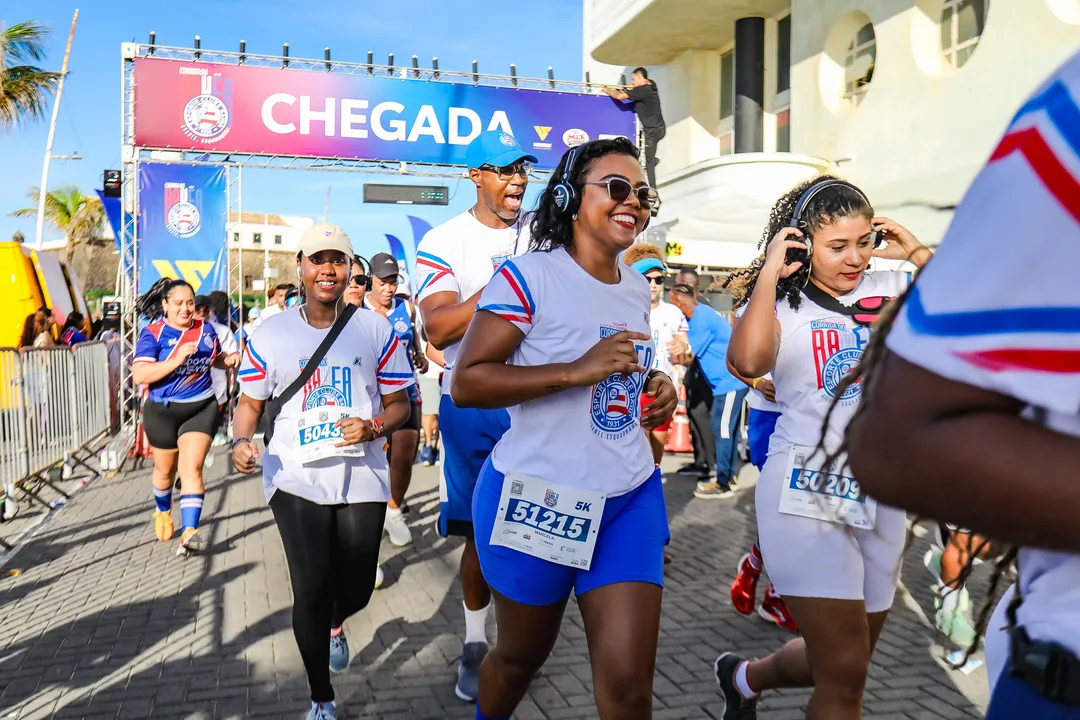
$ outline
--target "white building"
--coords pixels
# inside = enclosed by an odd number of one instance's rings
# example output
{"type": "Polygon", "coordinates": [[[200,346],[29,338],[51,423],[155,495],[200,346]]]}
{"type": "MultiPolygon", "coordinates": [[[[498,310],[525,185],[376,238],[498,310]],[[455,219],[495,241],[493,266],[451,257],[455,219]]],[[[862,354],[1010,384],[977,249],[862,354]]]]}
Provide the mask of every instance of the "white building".
{"type": "Polygon", "coordinates": [[[956,204],[986,160],[1024,98],[1080,45],[1080,0],[584,0],[584,67],[594,82],[616,82],[636,66],[646,66],[659,87],[668,133],[659,146],[658,182],[665,203],[654,226],[673,251],[671,262],[719,267],[743,267],[754,255],[772,203],[794,183],[825,170],[842,175],[866,191],[877,211],[906,225],[930,246],[939,242],[956,204]]]}
{"type": "Polygon", "coordinates": [[[229,215],[230,249],[240,248],[246,252],[250,250],[271,251],[286,251],[295,255],[299,242],[304,231],[315,224],[315,218],[310,216],[283,215],[262,213],[243,212],[241,221],[237,222],[237,213],[231,211],[229,215]]]}

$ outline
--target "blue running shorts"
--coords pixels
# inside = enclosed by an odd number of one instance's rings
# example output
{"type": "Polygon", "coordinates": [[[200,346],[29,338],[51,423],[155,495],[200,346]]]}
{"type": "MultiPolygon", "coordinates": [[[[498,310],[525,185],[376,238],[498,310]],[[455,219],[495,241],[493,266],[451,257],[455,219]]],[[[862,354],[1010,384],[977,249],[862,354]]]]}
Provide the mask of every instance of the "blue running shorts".
{"type": "Polygon", "coordinates": [[[1019,717],[1028,720],[1080,720],[1080,706],[1068,706],[1052,702],[1041,695],[1024,682],[1011,676],[1005,668],[994,686],[990,704],[985,720],[1014,720],[1019,717]]]}
{"type": "Polygon", "coordinates": [[[768,455],[769,442],[781,413],[750,408],[748,417],[747,438],[750,460],[760,471],[763,467],[768,455]]]}
{"type": "Polygon", "coordinates": [[[645,482],[626,494],[606,500],[590,570],[580,570],[537,558],[510,548],[490,544],[505,475],[496,471],[489,460],[484,466],[473,498],[473,514],[476,525],[475,541],[484,577],[490,587],[508,599],[522,604],[540,606],[555,604],[568,598],[572,590],[579,596],[599,587],[624,582],[645,582],[663,587],[664,549],[670,538],[661,474],[659,469],[645,482]]]}
{"type": "Polygon", "coordinates": [[[481,470],[496,444],[510,427],[510,419],[506,410],[485,410],[457,407],[449,395],[443,394],[439,407],[441,439],[443,447],[440,480],[440,509],[438,532],[443,538],[449,535],[472,538],[473,534],[472,502],[474,489],[481,470]]]}

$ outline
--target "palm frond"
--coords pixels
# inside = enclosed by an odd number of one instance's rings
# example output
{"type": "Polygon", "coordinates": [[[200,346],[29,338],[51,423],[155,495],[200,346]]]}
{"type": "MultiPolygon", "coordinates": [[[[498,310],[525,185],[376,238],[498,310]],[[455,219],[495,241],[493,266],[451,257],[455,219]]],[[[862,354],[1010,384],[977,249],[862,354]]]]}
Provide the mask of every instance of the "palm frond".
{"type": "Polygon", "coordinates": [[[8,26],[0,32],[0,67],[16,62],[23,62],[27,60],[39,61],[45,58],[44,42],[51,35],[51,31],[48,27],[36,20],[28,20],[8,26]]]}
{"type": "Polygon", "coordinates": [[[0,128],[11,128],[23,117],[38,120],[44,119],[48,108],[48,100],[55,91],[62,73],[42,70],[31,66],[17,66],[0,71],[0,128]]]}

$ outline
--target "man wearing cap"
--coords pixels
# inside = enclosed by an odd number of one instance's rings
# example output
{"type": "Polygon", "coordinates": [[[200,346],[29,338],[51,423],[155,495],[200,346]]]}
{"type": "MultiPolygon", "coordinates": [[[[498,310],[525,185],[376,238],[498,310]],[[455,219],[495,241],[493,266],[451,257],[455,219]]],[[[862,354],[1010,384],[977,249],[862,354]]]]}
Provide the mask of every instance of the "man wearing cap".
{"type": "Polygon", "coordinates": [[[521,211],[530,169],[536,158],[525,152],[510,133],[491,130],[478,136],[467,149],[468,173],[476,188],[477,202],[472,208],[428,232],[419,244],[417,255],[417,296],[428,341],[444,352],[446,365],[439,413],[444,451],[441,484],[439,534],[465,537],[466,541],[460,568],[466,619],[466,633],[456,692],[460,699],[471,702],[477,697],[480,664],[488,649],[485,625],[490,605],[490,592],[482,574],[474,543],[471,507],[473,491],[479,472],[502,434],[510,427],[506,410],[457,409],[449,395],[450,377],[460,342],[475,312],[481,292],[504,261],[527,251],[529,240],[528,220],[521,211]]]}
{"type": "MultiPolygon", "coordinates": [[[[422,353],[414,326],[414,310],[411,302],[397,295],[400,277],[399,262],[388,253],[379,253],[371,258],[372,285],[363,302],[364,307],[387,318],[398,340],[406,350],[412,371],[427,371],[427,360],[422,353]]],[[[409,420],[388,439],[391,483],[391,499],[388,506],[384,527],[393,545],[400,547],[410,544],[412,540],[411,532],[405,521],[402,508],[411,480],[419,438],[421,415],[419,386],[409,386],[409,399],[413,409],[409,420]]]]}

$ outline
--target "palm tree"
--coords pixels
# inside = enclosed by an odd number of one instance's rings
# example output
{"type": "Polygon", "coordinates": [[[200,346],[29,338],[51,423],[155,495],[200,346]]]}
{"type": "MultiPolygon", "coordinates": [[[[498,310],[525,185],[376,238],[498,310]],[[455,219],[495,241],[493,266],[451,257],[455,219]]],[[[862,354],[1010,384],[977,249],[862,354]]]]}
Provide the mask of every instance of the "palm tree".
{"type": "MultiPolygon", "coordinates": [[[[83,194],[76,185],[67,185],[47,193],[45,200],[45,220],[48,225],[64,232],[66,238],[65,259],[69,264],[73,259],[76,246],[87,244],[101,237],[105,213],[102,203],[98,198],[83,194]]],[[[36,217],[40,191],[39,187],[33,187],[26,193],[36,206],[15,211],[8,214],[12,217],[28,218],[36,217]]]]}
{"type": "Polygon", "coordinates": [[[62,74],[58,72],[48,71],[26,63],[44,59],[44,42],[50,31],[38,21],[30,20],[5,27],[0,21],[0,129],[9,129],[15,126],[20,119],[40,120],[44,118],[48,98],[55,90],[62,74]]]}

